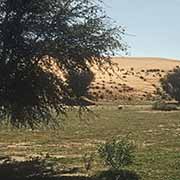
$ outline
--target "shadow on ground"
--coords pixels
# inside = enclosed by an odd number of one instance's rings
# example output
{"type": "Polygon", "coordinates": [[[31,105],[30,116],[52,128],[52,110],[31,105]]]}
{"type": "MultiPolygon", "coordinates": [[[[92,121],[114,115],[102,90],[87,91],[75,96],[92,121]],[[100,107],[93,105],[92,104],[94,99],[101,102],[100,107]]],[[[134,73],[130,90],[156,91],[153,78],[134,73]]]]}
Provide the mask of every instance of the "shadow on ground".
{"type": "Polygon", "coordinates": [[[140,179],[136,173],[129,171],[106,171],[100,172],[96,175],[92,177],[71,175],[72,171],[66,172],[70,175],[62,175],[61,173],[65,174],[63,173],[65,172],[58,172],[54,169],[53,165],[44,160],[36,159],[31,160],[23,162],[12,161],[8,159],[0,163],[0,179],[5,180],[138,180],[140,179]]]}
{"type": "Polygon", "coordinates": [[[108,170],[109,171],[104,171],[97,174],[94,178],[96,180],[140,180],[140,178],[135,172],[127,170],[122,170],[118,171],[108,170]]]}

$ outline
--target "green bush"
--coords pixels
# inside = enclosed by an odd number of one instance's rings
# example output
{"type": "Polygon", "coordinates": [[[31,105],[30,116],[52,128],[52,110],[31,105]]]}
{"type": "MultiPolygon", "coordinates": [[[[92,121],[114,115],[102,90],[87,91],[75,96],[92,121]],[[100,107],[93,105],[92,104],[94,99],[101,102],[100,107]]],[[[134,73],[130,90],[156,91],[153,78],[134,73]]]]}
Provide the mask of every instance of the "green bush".
{"type": "Polygon", "coordinates": [[[164,101],[156,101],[153,105],[152,109],[155,110],[168,111],[177,110],[177,105],[175,104],[169,104],[164,101]]]}
{"type": "Polygon", "coordinates": [[[134,155],[134,151],[135,147],[132,142],[131,142],[125,138],[113,138],[109,141],[107,141],[99,146],[98,151],[99,154],[101,159],[104,161],[105,165],[106,165],[115,170],[119,170],[124,167],[129,165],[132,164],[135,157],[134,155]]]}

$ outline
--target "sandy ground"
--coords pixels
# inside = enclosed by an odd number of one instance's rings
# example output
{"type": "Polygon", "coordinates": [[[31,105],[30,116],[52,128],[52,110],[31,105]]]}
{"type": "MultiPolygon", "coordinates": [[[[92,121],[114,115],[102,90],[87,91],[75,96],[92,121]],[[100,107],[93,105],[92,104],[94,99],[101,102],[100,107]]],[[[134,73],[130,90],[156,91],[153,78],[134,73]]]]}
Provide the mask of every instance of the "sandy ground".
{"type": "Polygon", "coordinates": [[[99,71],[96,67],[92,69],[95,74],[95,78],[91,85],[91,87],[89,91],[91,95],[96,97],[100,100],[114,100],[127,98],[131,99],[133,97],[146,98],[150,98],[155,96],[157,88],[159,87],[159,80],[166,74],[174,68],[180,65],[180,61],[176,60],[157,58],[138,58],[130,57],[132,58],[124,57],[114,57],[111,61],[117,65],[113,65],[114,73],[109,67],[108,72],[99,71]]]}

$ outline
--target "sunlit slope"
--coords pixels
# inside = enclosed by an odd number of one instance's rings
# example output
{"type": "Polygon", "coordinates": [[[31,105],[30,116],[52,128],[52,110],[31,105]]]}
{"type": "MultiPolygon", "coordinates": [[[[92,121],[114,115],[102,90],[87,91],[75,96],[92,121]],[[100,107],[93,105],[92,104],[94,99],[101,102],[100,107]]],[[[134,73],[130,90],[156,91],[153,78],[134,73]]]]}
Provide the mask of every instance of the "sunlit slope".
{"type": "Polygon", "coordinates": [[[112,62],[117,64],[113,66],[114,72],[109,68],[108,72],[101,71],[94,67],[92,69],[95,74],[95,78],[91,85],[89,92],[100,100],[106,100],[131,99],[134,97],[144,99],[150,98],[155,96],[157,87],[159,87],[159,81],[167,72],[180,65],[180,61],[176,60],[157,58],[138,58],[116,57],[112,58],[112,62]]]}

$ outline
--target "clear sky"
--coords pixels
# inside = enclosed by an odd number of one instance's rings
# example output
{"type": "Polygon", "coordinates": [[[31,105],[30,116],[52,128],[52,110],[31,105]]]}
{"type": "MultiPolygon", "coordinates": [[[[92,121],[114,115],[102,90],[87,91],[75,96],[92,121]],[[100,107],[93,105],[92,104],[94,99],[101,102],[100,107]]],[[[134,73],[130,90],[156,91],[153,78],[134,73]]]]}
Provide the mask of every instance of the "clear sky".
{"type": "Polygon", "coordinates": [[[105,6],[106,11],[109,16],[115,20],[117,24],[122,25],[127,28],[127,33],[134,35],[135,36],[126,36],[126,40],[128,44],[131,48],[129,50],[131,56],[162,57],[167,58],[180,59],[180,0],[104,0],[105,6]]]}

